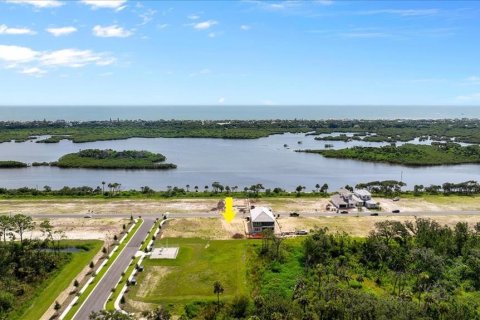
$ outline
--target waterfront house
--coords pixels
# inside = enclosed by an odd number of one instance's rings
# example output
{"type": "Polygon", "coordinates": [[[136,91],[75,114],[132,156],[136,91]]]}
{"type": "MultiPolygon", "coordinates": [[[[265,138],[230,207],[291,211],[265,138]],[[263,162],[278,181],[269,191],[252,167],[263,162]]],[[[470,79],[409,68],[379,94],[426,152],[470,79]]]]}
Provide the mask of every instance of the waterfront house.
{"type": "Polygon", "coordinates": [[[353,192],[356,197],[361,200],[363,206],[364,206],[367,208],[372,209],[377,208],[377,203],[372,199],[371,194],[368,190],[362,189],[355,189],[353,192]]]}
{"type": "Polygon", "coordinates": [[[250,227],[251,233],[257,234],[262,232],[267,229],[274,231],[275,229],[275,217],[270,208],[262,207],[255,207],[250,210],[250,227]]]}

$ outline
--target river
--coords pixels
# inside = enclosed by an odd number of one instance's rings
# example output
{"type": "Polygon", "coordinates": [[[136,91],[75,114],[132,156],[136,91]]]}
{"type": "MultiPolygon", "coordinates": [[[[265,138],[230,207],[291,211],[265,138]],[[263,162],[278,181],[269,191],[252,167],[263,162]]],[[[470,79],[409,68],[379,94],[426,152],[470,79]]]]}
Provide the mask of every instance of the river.
{"type": "Polygon", "coordinates": [[[335,149],[357,145],[378,146],[384,144],[356,141],[347,143],[334,141],[316,141],[313,136],[306,136],[302,134],[283,134],[252,140],[231,140],[195,138],[134,138],[125,140],[103,141],[77,144],[67,140],[54,144],[36,143],[32,141],[20,143],[0,143],[1,160],[15,160],[29,163],[33,162],[54,161],[65,154],[89,148],[124,150],[145,150],[162,153],[167,157],[167,161],[178,165],[177,169],[165,171],[139,170],[110,170],[64,169],[53,167],[31,167],[19,169],[0,169],[0,187],[15,188],[27,186],[41,188],[47,184],[56,189],[65,186],[101,186],[101,181],[121,183],[123,190],[138,189],[144,185],[158,190],[173,186],[184,187],[188,184],[193,188],[196,184],[201,191],[215,180],[225,185],[243,187],[261,182],[266,188],[280,187],[293,191],[297,185],[304,185],[309,192],[317,184],[328,183],[331,191],[343,186],[377,180],[402,179],[410,190],[414,184],[428,185],[471,180],[480,180],[480,165],[462,165],[413,168],[396,165],[363,162],[351,160],[327,159],[320,155],[293,152],[297,149],[322,149],[326,143],[333,144],[335,149]],[[285,149],[284,143],[290,147],[285,149]]]}

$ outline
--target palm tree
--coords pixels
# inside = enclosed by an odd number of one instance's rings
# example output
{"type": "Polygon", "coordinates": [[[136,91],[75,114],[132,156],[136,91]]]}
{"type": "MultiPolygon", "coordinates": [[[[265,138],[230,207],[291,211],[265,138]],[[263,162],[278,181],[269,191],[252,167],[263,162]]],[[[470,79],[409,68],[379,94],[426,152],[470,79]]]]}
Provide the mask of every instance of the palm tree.
{"type": "Polygon", "coordinates": [[[198,192],[199,187],[197,185],[194,187],[196,193],[197,192],[198,192]]]}
{"type": "Polygon", "coordinates": [[[102,193],[105,193],[105,186],[106,182],[104,181],[101,182],[102,186],[102,193]]]}
{"type": "Polygon", "coordinates": [[[213,286],[214,288],[213,293],[217,295],[217,307],[219,307],[219,298],[220,294],[223,294],[224,290],[223,286],[222,286],[221,282],[217,281],[215,281],[213,286]]]}
{"type": "Polygon", "coordinates": [[[190,185],[188,183],[186,186],[187,192],[189,192],[190,185]]]}
{"type": "Polygon", "coordinates": [[[318,183],[315,185],[316,191],[318,194],[320,186],[318,183]]]}
{"type": "Polygon", "coordinates": [[[13,222],[11,217],[5,215],[1,215],[0,218],[0,236],[3,236],[4,243],[6,243],[6,237],[9,232],[12,231],[13,226],[13,222]]]}

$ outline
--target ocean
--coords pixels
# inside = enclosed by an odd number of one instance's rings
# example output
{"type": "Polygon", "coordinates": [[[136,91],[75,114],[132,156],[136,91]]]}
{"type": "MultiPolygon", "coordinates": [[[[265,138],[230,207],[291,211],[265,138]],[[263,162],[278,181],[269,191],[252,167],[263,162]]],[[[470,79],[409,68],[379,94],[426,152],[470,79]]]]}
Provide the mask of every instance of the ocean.
{"type": "Polygon", "coordinates": [[[454,118],[480,118],[480,107],[470,106],[63,106],[48,107],[42,106],[17,106],[13,107],[5,106],[0,108],[0,121],[58,120],[83,121],[118,119],[123,120],[135,120],[139,119],[146,120],[172,119],[185,120],[222,120],[226,119],[237,120],[276,119],[309,119],[313,120],[330,119],[431,119],[454,118]]]}

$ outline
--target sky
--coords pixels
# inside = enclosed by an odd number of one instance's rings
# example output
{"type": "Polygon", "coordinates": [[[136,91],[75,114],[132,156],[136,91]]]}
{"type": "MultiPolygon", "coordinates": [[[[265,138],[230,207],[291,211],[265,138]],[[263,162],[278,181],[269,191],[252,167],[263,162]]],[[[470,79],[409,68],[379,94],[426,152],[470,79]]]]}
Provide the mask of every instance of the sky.
{"type": "Polygon", "coordinates": [[[349,1],[323,0],[299,1],[263,1],[257,0],[229,1],[37,0],[0,0],[0,105],[316,105],[480,105],[480,1],[349,1]]]}

